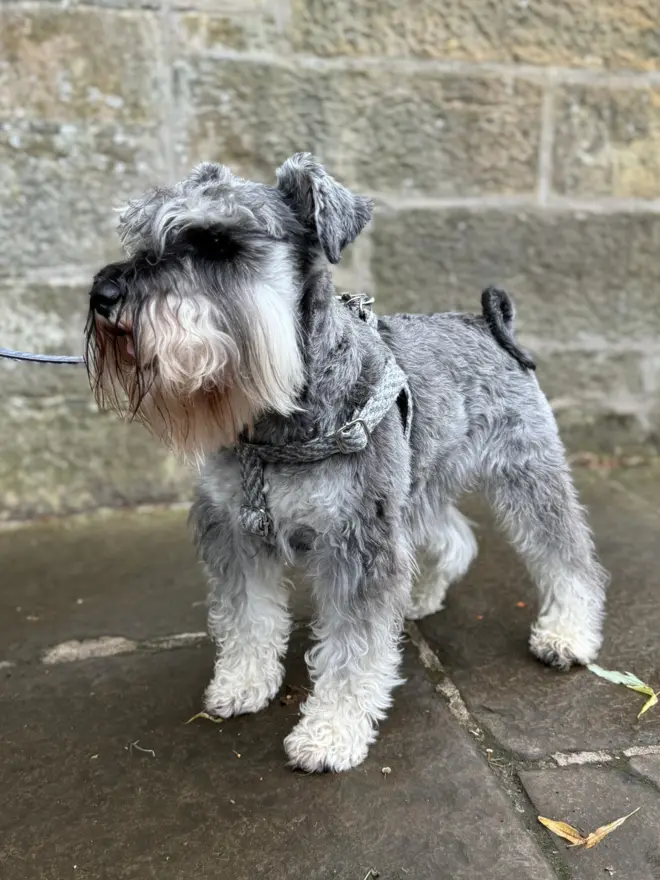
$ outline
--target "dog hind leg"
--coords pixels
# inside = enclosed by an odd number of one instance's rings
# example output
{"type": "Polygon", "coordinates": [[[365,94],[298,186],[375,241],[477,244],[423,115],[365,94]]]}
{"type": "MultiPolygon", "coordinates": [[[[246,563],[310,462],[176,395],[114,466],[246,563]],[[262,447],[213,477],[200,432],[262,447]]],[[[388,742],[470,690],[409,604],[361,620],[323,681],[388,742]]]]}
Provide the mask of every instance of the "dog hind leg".
{"type": "Polygon", "coordinates": [[[544,663],[566,670],[573,664],[587,664],[595,659],[601,645],[607,576],[596,558],[591,534],[584,511],[579,502],[559,438],[553,433],[539,443],[521,433],[515,462],[504,454],[492,463],[486,481],[486,491],[497,517],[527,566],[540,594],[540,612],[531,632],[530,649],[544,663]]]}
{"type": "Polygon", "coordinates": [[[468,519],[452,504],[442,506],[439,516],[433,518],[433,522],[425,525],[426,533],[423,548],[435,563],[427,576],[418,576],[413,583],[411,599],[406,612],[407,619],[420,619],[441,610],[448,587],[464,576],[477,553],[477,543],[468,519]]]}

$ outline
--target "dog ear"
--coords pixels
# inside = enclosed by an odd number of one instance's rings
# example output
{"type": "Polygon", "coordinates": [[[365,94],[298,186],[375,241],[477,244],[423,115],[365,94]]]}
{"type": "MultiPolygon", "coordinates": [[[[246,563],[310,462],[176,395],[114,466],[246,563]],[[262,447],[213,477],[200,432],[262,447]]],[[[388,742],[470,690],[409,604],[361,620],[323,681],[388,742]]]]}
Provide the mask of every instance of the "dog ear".
{"type": "Polygon", "coordinates": [[[304,226],[314,231],[328,260],[334,264],[339,262],[342,250],[353,241],[371,219],[373,204],[371,200],[353,193],[333,179],[310,153],[295,153],[276,172],[278,189],[290,203],[292,208],[304,226]]]}

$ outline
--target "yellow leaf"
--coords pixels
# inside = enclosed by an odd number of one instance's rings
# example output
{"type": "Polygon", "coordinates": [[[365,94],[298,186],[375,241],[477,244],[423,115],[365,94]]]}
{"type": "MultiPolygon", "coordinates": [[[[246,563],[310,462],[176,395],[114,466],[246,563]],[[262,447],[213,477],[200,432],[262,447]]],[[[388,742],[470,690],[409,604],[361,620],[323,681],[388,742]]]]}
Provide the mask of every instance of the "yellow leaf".
{"type": "Polygon", "coordinates": [[[625,685],[635,691],[642,694],[649,696],[653,696],[656,694],[651,687],[646,685],[639,686],[633,685],[625,685]]]}
{"type": "Polygon", "coordinates": [[[638,715],[638,719],[649,709],[657,704],[660,692],[656,693],[651,687],[642,681],[631,672],[620,672],[612,670],[606,670],[595,664],[589,664],[587,668],[598,676],[616,684],[621,684],[634,691],[649,697],[649,699],[644,705],[638,715]]]}
{"type": "Polygon", "coordinates": [[[641,808],[638,807],[630,813],[622,817],[607,825],[600,827],[593,832],[589,834],[584,844],[586,849],[592,848],[600,842],[613,831],[619,827],[629,818],[641,808]]]}
{"type": "Polygon", "coordinates": [[[194,721],[200,719],[205,719],[217,724],[223,723],[224,719],[219,717],[213,716],[203,711],[202,711],[192,716],[185,724],[189,724],[194,721]]]}
{"type": "Polygon", "coordinates": [[[638,718],[648,710],[654,706],[658,703],[658,697],[656,693],[652,693],[649,699],[644,705],[638,714],[638,718]]]}
{"type": "Polygon", "coordinates": [[[583,837],[579,831],[565,822],[549,819],[538,815],[538,820],[553,833],[571,842],[573,846],[580,846],[585,844],[587,839],[583,837]]]}

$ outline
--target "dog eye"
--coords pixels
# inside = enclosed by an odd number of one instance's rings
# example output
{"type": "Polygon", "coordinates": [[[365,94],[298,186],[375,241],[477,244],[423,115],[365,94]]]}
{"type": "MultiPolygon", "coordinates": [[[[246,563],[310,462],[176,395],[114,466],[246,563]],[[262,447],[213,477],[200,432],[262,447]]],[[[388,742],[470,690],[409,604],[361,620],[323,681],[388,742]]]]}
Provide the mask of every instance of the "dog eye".
{"type": "Polygon", "coordinates": [[[188,230],[185,235],[185,244],[194,250],[198,256],[210,260],[233,260],[240,252],[240,245],[223,230],[211,228],[193,228],[188,230]]]}

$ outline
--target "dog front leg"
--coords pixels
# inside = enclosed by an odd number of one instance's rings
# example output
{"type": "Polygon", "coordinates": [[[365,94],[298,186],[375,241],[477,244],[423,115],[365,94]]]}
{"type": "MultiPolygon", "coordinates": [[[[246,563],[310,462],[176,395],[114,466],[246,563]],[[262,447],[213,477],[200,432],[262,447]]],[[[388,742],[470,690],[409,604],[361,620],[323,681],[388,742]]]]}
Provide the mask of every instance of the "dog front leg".
{"type": "Polygon", "coordinates": [[[399,676],[401,633],[404,609],[410,595],[411,565],[409,553],[392,537],[380,538],[379,549],[368,559],[365,550],[349,541],[333,551],[329,548],[316,566],[314,593],[317,609],[314,630],[317,643],[307,654],[310,676],[314,684],[313,692],[301,708],[303,717],[286,739],[284,745],[291,765],[307,771],[343,771],[359,765],[366,757],[369,745],[376,739],[378,722],[384,719],[392,701],[391,691],[403,681],[399,676]]]}
{"type": "Polygon", "coordinates": [[[210,589],[209,631],[217,647],[217,656],[212,679],[205,692],[205,708],[209,713],[222,717],[259,712],[275,696],[282,682],[284,673],[282,659],[286,651],[291,627],[291,620],[288,608],[288,592],[282,580],[282,566],[272,550],[260,540],[245,536],[227,511],[213,506],[209,500],[201,499],[192,510],[192,517],[198,551],[204,563],[210,589]]]}

